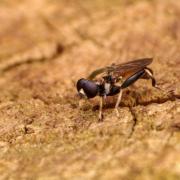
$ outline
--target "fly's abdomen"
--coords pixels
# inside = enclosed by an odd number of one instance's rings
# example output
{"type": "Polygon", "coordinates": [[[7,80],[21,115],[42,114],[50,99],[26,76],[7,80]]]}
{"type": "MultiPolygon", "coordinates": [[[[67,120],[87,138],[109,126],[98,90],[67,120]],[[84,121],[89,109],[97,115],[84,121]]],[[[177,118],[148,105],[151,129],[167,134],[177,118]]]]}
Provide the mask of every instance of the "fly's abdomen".
{"type": "Polygon", "coordinates": [[[110,91],[107,95],[108,96],[112,96],[118,94],[120,91],[120,87],[118,86],[113,86],[110,91]]]}

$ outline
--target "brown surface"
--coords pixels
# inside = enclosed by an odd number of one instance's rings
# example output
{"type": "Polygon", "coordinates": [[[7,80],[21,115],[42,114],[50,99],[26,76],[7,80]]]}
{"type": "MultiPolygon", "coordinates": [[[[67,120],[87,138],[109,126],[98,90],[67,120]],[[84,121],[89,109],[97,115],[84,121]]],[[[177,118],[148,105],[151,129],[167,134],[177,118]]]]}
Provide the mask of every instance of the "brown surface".
{"type": "Polygon", "coordinates": [[[3,0],[0,4],[0,20],[1,24],[0,33],[0,149],[0,179],[60,179],[117,179],[180,179],[180,76],[180,2],[171,0],[143,1],[139,0],[135,1],[129,0],[124,2],[99,0],[95,1],[51,0],[31,0],[27,1],[13,0],[3,0]],[[151,87],[150,82],[143,80],[138,82],[124,93],[122,102],[119,108],[120,118],[116,117],[112,109],[116,98],[110,99],[105,108],[105,118],[103,123],[97,123],[97,112],[98,98],[79,106],[76,96],[75,82],[82,77],[86,77],[92,70],[116,62],[120,63],[143,57],[154,57],[154,61],[151,67],[154,71],[159,85],[165,91],[160,91],[151,87]],[[173,89],[174,93],[168,93],[173,89]]]}

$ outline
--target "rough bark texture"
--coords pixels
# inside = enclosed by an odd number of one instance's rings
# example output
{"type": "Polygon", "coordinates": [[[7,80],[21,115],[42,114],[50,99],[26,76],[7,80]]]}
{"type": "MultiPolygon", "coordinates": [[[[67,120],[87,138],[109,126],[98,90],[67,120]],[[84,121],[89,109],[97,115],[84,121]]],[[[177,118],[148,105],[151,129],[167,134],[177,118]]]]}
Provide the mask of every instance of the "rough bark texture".
{"type": "Polygon", "coordinates": [[[180,2],[176,0],[156,0],[152,1],[142,0],[113,1],[99,0],[94,1],[90,0],[50,0],[1,0],[0,5],[0,20],[1,24],[0,33],[0,116],[0,179],[38,179],[42,180],[71,179],[129,179],[146,180],[157,179],[180,179],[180,50],[180,2]],[[81,77],[85,77],[94,69],[108,65],[114,62],[119,63],[143,57],[153,57],[152,69],[159,85],[164,91],[152,88],[150,82],[142,79],[124,92],[122,102],[119,108],[120,118],[116,118],[113,108],[117,97],[109,99],[104,111],[105,118],[103,123],[97,123],[98,110],[98,99],[85,102],[80,106],[76,94],[75,82],[81,77]]]}

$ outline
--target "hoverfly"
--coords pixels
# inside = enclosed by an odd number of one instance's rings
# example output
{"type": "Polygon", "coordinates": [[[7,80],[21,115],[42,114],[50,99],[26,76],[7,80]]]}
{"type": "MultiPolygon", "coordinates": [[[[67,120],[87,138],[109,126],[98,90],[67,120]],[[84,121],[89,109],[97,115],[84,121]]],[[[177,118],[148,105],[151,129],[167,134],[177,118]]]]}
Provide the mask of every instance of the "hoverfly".
{"type": "Polygon", "coordinates": [[[100,96],[99,117],[99,121],[103,121],[102,107],[103,109],[103,99],[106,99],[107,96],[113,96],[119,93],[115,107],[115,112],[119,118],[119,114],[118,109],[121,99],[123,90],[124,89],[128,87],[134,83],[139,79],[151,79],[153,88],[154,87],[156,87],[156,81],[154,77],[153,76],[153,71],[149,68],[147,66],[152,63],[153,59],[151,58],[143,58],[145,59],[140,59],[121,64],[113,64],[110,66],[98,69],[94,71],[89,75],[87,79],[82,78],[77,81],[77,85],[76,85],[78,93],[79,93],[80,97],[84,97],[88,99],[93,98],[96,96],[100,96]],[[100,76],[99,78],[97,77],[100,76]]]}

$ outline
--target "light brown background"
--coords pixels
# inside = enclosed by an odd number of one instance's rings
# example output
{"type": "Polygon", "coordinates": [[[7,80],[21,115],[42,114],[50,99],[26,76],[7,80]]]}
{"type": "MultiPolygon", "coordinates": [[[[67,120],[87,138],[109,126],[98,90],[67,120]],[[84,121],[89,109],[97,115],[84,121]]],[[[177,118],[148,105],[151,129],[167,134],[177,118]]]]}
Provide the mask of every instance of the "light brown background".
{"type": "Polygon", "coordinates": [[[88,0],[31,0],[27,1],[17,0],[1,0],[0,5],[0,130],[0,179],[85,179],[159,179],[180,179],[180,173],[180,102],[180,92],[180,2],[176,0],[143,0],[112,1],[98,0],[94,1],[88,0]],[[116,117],[112,108],[116,98],[109,99],[104,112],[105,118],[103,123],[97,123],[97,108],[98,102],[97,99],[86,102],[80,109],[76,95],[75,82],[82,77],[86,77],[91,71],[114,62],[119,63],[143,57],[153,57],[154,61],[151,65],[158,83],[165,91],[160,91],[151,87],[150,82],[141,80],[124,93],[122,102],[119,108],[120,118],[116,117]],[[168,92],[174,90],[173,94],[168,92]]]}

